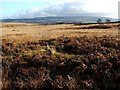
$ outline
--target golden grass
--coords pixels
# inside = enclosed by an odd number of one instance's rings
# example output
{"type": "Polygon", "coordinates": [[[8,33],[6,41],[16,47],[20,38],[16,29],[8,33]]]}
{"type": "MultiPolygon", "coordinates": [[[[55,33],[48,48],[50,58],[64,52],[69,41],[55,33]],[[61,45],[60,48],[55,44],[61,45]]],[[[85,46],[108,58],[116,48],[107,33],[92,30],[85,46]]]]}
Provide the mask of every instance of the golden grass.
{"type": "Polygon", "coordinates": [[[14,42],[22,42],[31,41],[35,41],[39,40],[44,39],[56,38],[65,35],[63,36],[71,37],[75,36],[77,37],[86,35],[89,36],[97,36],[110,35],[114,36],[118,35],[118,29],[115,27],[114,26],[118,24],[110,24],[108,25],[113,26],[112,28],[108,29],[75,29],[81,27],[87,27],[92,26],[95,24],[85,25],[81,25],[65,24],[49,25],[45,25],[33,24],[17,23],[2,23],[2,27],[0,29],[2,29],[2,33],[1,31],[0,33],[2,37],[2,39],[7,39],[7,41],[14,42]]]}

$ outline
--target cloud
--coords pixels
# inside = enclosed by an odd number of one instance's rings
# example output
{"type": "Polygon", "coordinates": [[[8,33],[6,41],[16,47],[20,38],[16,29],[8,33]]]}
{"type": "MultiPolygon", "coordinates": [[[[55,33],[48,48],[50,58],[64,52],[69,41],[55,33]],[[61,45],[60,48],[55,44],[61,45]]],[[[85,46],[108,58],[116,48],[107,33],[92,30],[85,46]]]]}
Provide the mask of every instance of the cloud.
{"type": "MultiPolygon", "coordinates": [[[[38,7],[34,7],[26,10],[23,10],[19,11],[18,9],[18,13],[17,13],[11,17],[18,18],[22,18],[33,17],[48,16],[69,16],[67,15],[71,16],[78,15],[85,16],[89,15],[87,16],[106,16],[110,17],[117,18],[118,13],[117,8],[118,0],[114,1],[116,0],[100,0],[102,1],[98,0],[83,0],[85,1],[79,0],[75,0],[67,1],[69,0],[63,1],[63,0],[60,2],[60,0],[58,0],[59,2],[55,2],[51,3],[46,6],[42,8],[38,7]]],[[[44,0],[46,1],[48,0],[44,0]]]]}
{"type": "Polygon", "coordinates": [[[97,13],[102,13],[103,15],[101,16],[107,16],[115,18],[119,17],[118,16],[118,4],[119,0],[86,0],[86,4],[84,8],[84,10],[88,11],[86,12],[97,13]]]}
{"type": "Polygon", "coordinates": [[[70,15],[79,15],[84,13],[84,11],[82,9],[83,4],[79,2],[63,2],[65,3],[52,4],[43,9],[43,13],[44,12],[49,15],[61,16],[70,15]]]}
{"type": "Polygon", "coordinates": [[[26,10],[22,9],[20,9],[18,10],[17,13],[16,13],[10,17],[13,18],[29,18],[42,16],[42,12],[41,9],[37,8],[38,7],[34,7],[26,10]]]}
{"type": "Polygon", "coordinates": [[[70,15],[68,16],[73,15],[80,15],[84,14],[84,11],[82,9],[83,3],[82,2],[70,1],[68,2],[63,2],[55,3],[51,3],[48,5],[42,8],[38,7],[34,7],[26,10],[21,9],[19,10],[18,11],[15,15],[12,16],[12,18],[22,18],[20,17],[24,18],[29,17],[27,18],[32,17],[47,16],[66,16],[70,15]]]}

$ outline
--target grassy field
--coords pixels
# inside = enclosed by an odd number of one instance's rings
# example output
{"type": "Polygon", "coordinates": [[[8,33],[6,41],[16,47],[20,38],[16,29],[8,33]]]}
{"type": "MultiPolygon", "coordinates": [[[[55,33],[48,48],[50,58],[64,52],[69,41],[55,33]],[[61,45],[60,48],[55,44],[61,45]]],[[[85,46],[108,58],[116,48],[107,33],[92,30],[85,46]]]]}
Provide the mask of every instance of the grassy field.
{"type": "Polygon", "coordinates": [[[23,90],[23,89],[30,90],[30,89],[34,90],[38,89],[43,90],[51,89],[49,90],[108,90],[112,89],[119,90],[120,88],[120,46],[119,48],[120,42],[118,30],[119,26],[118,23],[100,24],[77,25],[75,24],[62,24],[48,25],[17,23],[1,23],[2,27],[1,26],[2,32],[1,31],[2,43],[2,66],[3,64],[2,71],[2,76],[3,90],[14,90],[18,89],[23,90]]]}
{"type": "MultiPolygon", "coordinates": [[[[51,25],[47,25],[31,24],[26,24],[16,23],[18,24],[14,23],[3,23],[2,26],[2,33],[3,39],[6,38],[6,39],[10,38],[11,40],[9,41],[15,40],[23,42],[23,41],[27,41],[34,40],[32,41],[36,40],[34,41],[41,39],[47,39],[59,37],[64,35],[65,36],[70,37],[77,36],[77,37],[86,35],[89,36],[96,36],[111,35],[113,36],[118,35],[118,30],[117,25],[119,24],[115,23],[117,24],[109,24],[110,28],[111,26],[112,28],[105,29],[101,28],[94,28],[94,27],[90,29],[89,28],[89,27],[94,26],[94,24],[88,25],[82,25],[66,24],[51,25]],[[85,27],[86,27],[88,28],[84,28],[85,27]]],[[[96,24],[95,24],[96,27],[98,25],[96,24]]],[[[103,25],[106,26],[108,25],[103,25]]]]}

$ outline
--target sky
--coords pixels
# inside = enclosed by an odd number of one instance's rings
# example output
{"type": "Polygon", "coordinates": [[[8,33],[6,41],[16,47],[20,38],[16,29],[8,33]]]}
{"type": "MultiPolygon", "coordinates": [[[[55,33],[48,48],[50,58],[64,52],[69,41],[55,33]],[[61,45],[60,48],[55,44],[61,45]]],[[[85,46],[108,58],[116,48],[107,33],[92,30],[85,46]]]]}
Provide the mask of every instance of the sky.
{"type": "Polygon", "coordinates": [[[36,17],[53,16],[100,16],[105,17],[118,18],[118,4],[119,0],[4,0],[0,0],[0,18],[27,18],[36,17]]]}

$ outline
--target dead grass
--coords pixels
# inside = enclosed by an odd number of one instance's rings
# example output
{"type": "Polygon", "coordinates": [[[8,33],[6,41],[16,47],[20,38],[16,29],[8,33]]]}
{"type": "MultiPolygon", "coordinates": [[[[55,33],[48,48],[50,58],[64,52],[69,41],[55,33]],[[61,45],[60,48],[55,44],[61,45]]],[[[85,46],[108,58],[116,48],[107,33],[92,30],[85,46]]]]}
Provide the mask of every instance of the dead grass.
{"type": "Polygon", "coordinates": [[[31,24],[15,23],[2,23],[2,26],[4,27],[1,27],[2,31],[1,33],[2,39],[7,39],[7,41],[16,42],[34,41],[36,41],[41,39],[45,39],[56,38],[62,36],[72,37],[75,36],[77,37],[86,35],[89,36],[98,36],[109,35],[107,36],[111,35],[114,36],[118,35],[118,31],[117,24],[109,24],[110,28],[111,27],[113,28],[103,29],[89,29],[89,27],[93,27],[94,25],[95,24],[91,25],[81,25],[65,24],[49,25],[43,25],[35,24],[31,24]]]}
{"type": "MultiPolygon", "coordinates": [[[[97,80],[99,79],[103,81],[98,81],[102,84],[100,85],[98,82],[98,86],[102,85],[106,88],[110,86],[108,81],[112,81],[110,83],[116,83],[119,76],[115,78],[116,82],[114,81],[114,77],[108,78],[108,79],[104,76],[105,80],[102,80],[104,72],[96,73],[99,69],[97,71],[96,67],[102,66],[104,69],[104,66],[109,66],[112,70],[111,65],[118,67],[115,65],[119,65],[119,61],[113,62],[112,64],[108,62],[107,64],[104,60],[102,64],[99,59],[98,61],[101,65],[95,65],[92,63],[94,58],[91,57],[95,56],[93,57],[103,60],[106,56],[107,60],[108,60],[114,56],[118,57],[119,59],[119,47],[118,40],[115,38],[118,37],[118,25],[116,24],[104,24],[111,27],[112,28],[105,28],[107,29],[99,28],[94,28],[95,24],[85,25],[61,24],[53,25],[43,25],[33,24],[13,23],[0,23],[2,26],[0,29],[2,29],[1,35],[3,43],[3,49],[2,53],[3,55],[2,60],[3,58],[4,63],[11,62],[12,66],[11,71],[13,72],[9,72],[10,68],[4,65],[3,72],[6,81],[2,81],[4,82],[3,88],[7,88],[10,84],[13,88],[21,86],[23,86],[19,88],[23,88],[25,86],[27,89],[26,81],[21,78],[23,77],[17,77],[20,75],[22,76],[27,75],[28,82],[31,88],[42,87],[47,87],[46,85],[48,85],[48,87],[52,86],[56,89],[59,88],[65,88],[66,83],[68,88],[78,88],[80,83],[80,88],[95,88],[94,84],[96,85],[97,81],[93,82],[92,78],[87,79],[85,76],[87,76],[92,77],[88,75],[90,71],[91,70],[95,71],[92,76],[98,76],[97,80]],[[20,74],[18,75],[16,73],[16,81],[13,76],[16,72],[20,74]],[[79,79],[82,78],[80,77],[86,78],[86,80],[79,79]],[[72,71],[71,72],[73,66],[75,66],[74,70],[72,71]],[[107,55],[103,56],[103,51],[107,55]],[[7,82],[7,78],[8,79],[11,80],[10,82],[7,82]],[[82,71],[87,70],[86,74],[82,71]],[[10,77],[8,73],[12,73],[10,77]],[[29,66],[28,68],[24,68],[28,65],[29,66]],[[52,83],[47,81],[52,80],[52,83]],[[92,66],[88,67],[90,63],[92,66]],[[45,68],[41,67],[42,64],[45,68]],[[50,43],[47,46],[46,43],[50,43]],[[89,58],[88,55],[92,55],[89,58]],[[81,74],[78,73],[80,70],[81,74]],[[57,75],[58,71],[60,73],[57,75]],[[65,72],[67,74],[64,76],[65,72]],[[99,77],[100,73],[102,75],[99,77]],[[38,77],[35,75],[39,75],[39,77],[38,77]],[[104,37],[104,36],[108,36],[109,37],[104,37]],[[73,75],[74,76],[69,76],[69,75],[73,75]],[[30,66],[29,65],[32,65],[32,67],[30,66]],[[110,54],[108,52],[109,50],[110,54]],[[78,85],[76,83],[77,81],[78,85]],[[63,36],[65,37],[60,37],[63,36]],[[56,38],[59,37],[61,38],[56,38]],[[52,39],[55,38],[57,39],[52,39]],[[90,61],[87,60],[89,59],[90,61]],[[47,72],[48,74],[45,73],[47,72]],[[51,85],[48,84],[50,83],[51,85]]],[[[115,76],[117,74],[112,73],[111,75],[115,76]]],[[[116,87],[119,86],[117,83],[116,87]]]]}

